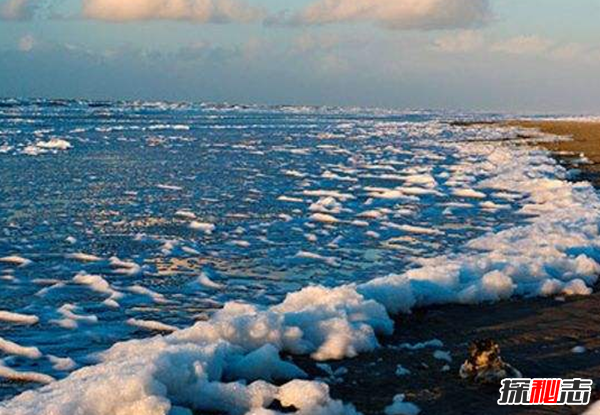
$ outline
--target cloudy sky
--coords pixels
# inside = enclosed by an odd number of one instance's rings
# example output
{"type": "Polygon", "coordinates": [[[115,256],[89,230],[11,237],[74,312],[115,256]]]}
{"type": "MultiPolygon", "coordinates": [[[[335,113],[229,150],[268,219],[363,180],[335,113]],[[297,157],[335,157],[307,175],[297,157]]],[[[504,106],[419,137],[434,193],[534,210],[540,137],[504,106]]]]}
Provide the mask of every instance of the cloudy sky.
{"type": "Polygon", "coordinates": [[[600,0],[90,0],[0,0],[0,96],[32,96],[219,101],[246,103],[287,103],[386,106],[391,107],[600,113],[600,0]]]}

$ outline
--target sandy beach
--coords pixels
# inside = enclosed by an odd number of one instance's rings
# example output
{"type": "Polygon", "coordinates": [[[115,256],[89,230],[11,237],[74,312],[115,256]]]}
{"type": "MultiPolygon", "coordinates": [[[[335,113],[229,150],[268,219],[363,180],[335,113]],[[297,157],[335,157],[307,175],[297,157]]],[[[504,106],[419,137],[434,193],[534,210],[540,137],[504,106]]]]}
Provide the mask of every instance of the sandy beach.
{"type": "Polygon", "coordinates": [[[600,122],[586,121],[534,121],[525,120],[521,121],[513,121],[506,123],[507,125],[533,129],[542,133],[570,137],[570,140],[558,141],[542,143],[537,143],[553,152],[554,156],[562,163],[581,170],[582,175],[579,180],[586,180],[592,182],[596,187],[600,186],[600,122]],[[588,163],[572,165],[573,161],[579,159],[582,154],[590,161],[588,163]]]}
{"type": "Polygon", "coordinates": [[[560,2],[473,0],[303,0],[290,2],[230,0],[0,0],[0,415],[600,415],[600,84],[599,1],[560,2]]]}
{"type": "MultiPolygon", "coordinates": [[[[530,299],[517,299],[496,304],[473,306],[449,305],[419,310],[412,315],[399,317],[396,321],[396,334],[382,340],[383,347],[375,352],[360,356],[356,359],[332,365],[334,371],[341,365],[349,370],[345,383],[332,386],[332,395],[352,403],[366,414],[380,414],[395,394],[405,393],[409,401],[417,404],[425,414],[579,414],[583,412],[582,407],[503,407],[496,404],[499,395],[498,388],[493,386],[479,386],[460,379],[458,373],[460,366],[466,358],[469,344],[476,340],[490,338],[501,344],[503,358],[520,370],[527,377],[554,378],[590,378],[599,381],[600,357],[600,293],[585,297],[530,299]],[[450,363],[433,357],[434,349],[429,348],[413,351],[399,350],[389,347],[405,343],[413,344],[439,338],[444,344],[444,349],[450,352],[452,359],[450,363]],[[398,363],[412,372],[408,375],[398,377],[395,373],[398,363]],[[582,345],[587,351],[578,355],[571,350],[582,345]],[[446,363],[451,368],[443,372],[446,363]]],[[[323,376],[323,372],[313,368],[311,373],[323,376]]],[[[306,361],[306,368],[314,367],[314,363],[306,361]]]]}
{"type": "MultiPolygon", "coordinates": [[[[521,371],[525,377],[552,378],[591,378],[597,383],[600,379],[600,293],[596,292],[590,296],[531,299],[516,299],[495,304],[475,306],[448,305],[418,310],[411,315],[400,316],[395,322],[396,330],[393,336],[382,339],[383,346],[380,350],[332,366],[334,371],[342,365],[349,370],[344,383],[332,386],[332,396],[354,404],[364,414],[380,414],[395,394],[404,393],[409,401],[418,405],[424,414],[581,414],[585,410],[580,407],[549,406],[543,407],[503,407],[496,404],[499,394],[496,386],[480,386],[461,380],[458,374],[460,366],[467,357],[469,343],[476,340],[490,338],[500,343],[503,358],[521,371]],[[452,358],[452,362],[436,359],[433,355],[435,349],[427,348],[410,352],[394,348],[400,344],[425,342],[433,339],[440,339],[452,358]],[[409,375],[397,376],[395,372],[399,364],[411,371],[409,375]],[[586,352],[577,353],[583,346],[586,352]]],[[[513,121],[505,124],[535,129],[544,133],[571,136],[573,140],[538,144],[550,150],[561,163],[568,164],[583,153],[592,163],[573,166],[581,170],[578,180],[597,180],[600,158],[600,123],[561,121],[513,121]]],[[[324,376],[308,359],[304,364],[305,369],[313,374],[324,376]]],[[[600,398],[596,389],[592,402],[600,398]]]]}
{"type": "Polygon", "coordinates": [[[538,130],[543,133],[571,137],[571,140],[559,141],[544,144],[542,145],[551,151],[559,154],[572,153],[578,155],[582,153],[594,163],[600,163],[600,122],[570,121],[527,121],[512,121],[507,123],[507,125],[516,126],[538,130]]]}
{"type": "MultiPolygon", "coordinates": [[[[337,135],[312,119],[327,119],[320,110],[290,117],[279,108],[264,108],[242,136],[232,129],[230,141],[222,137],[232,120],[245,119],[244,110],[212,108],[210,114],[229,114],[201,134],[177,110],[165,110],[163,124],[156,124],[155,115],[137,118],[137,104],[117,108],[110,128],[96,120],[89,141],[47,139],[31,142],[19,134],[5,146],[0,172],[7,180],[4,189],[8,232],[0,241],[0,277],[5,288],[0,339],[0,415],[76,414],[101,404],[98,415],[294,413],[303,415],[412,414],[582,414],[583,407],[499,407],[499,385],[483,386],[460,378],[459,372],[473,342],[488,339],[500,345],[502,358],[529,378],[582,378],[600,380],[600,293],[593,294],[599,270],[597,188],[580,180],[594,181],[598,125],[587,123],[448,123],[444,115],[397,115],[404,122],[382,123],[382,115],[337,112],[333,125],[348,128],[337,135]],[[177,140],[156,140],[155,129],[164,129],[177,140]],[[556,143],[534,129],[566,136],[556,143]],[[283,118],[288,121],[264,133],[263,127],[283,118]],[[134,118],[135,126],[122,125],[122,112],[134,118]],[[409,413],[388,409],[401,403],[409,413]],[[132,391],[127,399],[111,391],[132,391]],[[555,160],[571,172],[567,177],[555,160]],[[306,127],[293,139],[287,135],[306,127]]],[[[77,113],[89,110],[87,103],[73,102],[52,119],[57,128],[79,132],[77,113]]],[[[205,119],[205,106],[191,106],[185,110],[205,119]]],[[[29,105],[18,118],[37,117],[29,105]]]]}

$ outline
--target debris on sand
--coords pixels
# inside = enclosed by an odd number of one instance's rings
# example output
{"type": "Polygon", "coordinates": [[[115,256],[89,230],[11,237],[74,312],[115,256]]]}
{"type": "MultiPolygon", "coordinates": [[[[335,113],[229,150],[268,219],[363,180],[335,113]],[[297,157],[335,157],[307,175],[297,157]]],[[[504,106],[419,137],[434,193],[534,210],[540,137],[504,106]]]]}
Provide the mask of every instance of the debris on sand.
{"type": "Polygon", "coordinates": [[[500,347],[496,342],[490,339],[474,341],[469,348],[469,357],[463,364],[460,369],[460,374],[461,378],[466,379],[483,384],[491,384],[498,383],[505,378],[515,378],[522,377],[521,372],[509,364],[504,362],[500,355],[500,347]]]}

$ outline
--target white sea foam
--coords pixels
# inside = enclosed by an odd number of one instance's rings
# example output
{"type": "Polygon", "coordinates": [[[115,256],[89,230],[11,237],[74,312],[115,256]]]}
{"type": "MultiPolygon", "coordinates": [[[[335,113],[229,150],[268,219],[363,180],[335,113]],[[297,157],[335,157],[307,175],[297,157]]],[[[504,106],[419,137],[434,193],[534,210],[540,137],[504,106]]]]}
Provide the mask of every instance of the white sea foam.
{"type": "MultiPolygon", "coordinates": [[[[0,378],[4,378],[10,380],[21,382],[31,382],[44,384],[48,384],[56,380],[51,376],[35,372],[27,371],[18,371],[13,369],[6,366],[0,362],[0,378]]],[[[5,411],[0,405],[0,413],[4,415],[4,413],[8,414],[10,412],[3,412],[5,411]]],[[[21,411],[19,409],[15,411],[21,411]]]]}
{"type": "Polygon", "coordinates": [[[156,187],[163,190],[176,191],[180,191],[184,189],[180,186],[173,185],[167,184],[158,184],[156,187]]]}
{"type": "Polygon", "coordinates": [[[259,380],[248,385],[231,381],[237,379],[292,379],[305,375],[296,366],[279,358],[279,351],[312,352],[318,358],[349,356],[376,346],[373,326],[389,332],[392,325],[384,310],[375,303],[362,301],[351,288],[327,289],[316,287],[289,296],[284,303],[270,309],[261,310],[255,306],[229,303],[208,322],[203,322],[167,337],[159,336],[144,340],[120,343],[101,355],[103,363],[77,371],[67,378],[37,392],[26,393],[0,406],[0,415],[49,414],[74,415],[84,408],[93,408],[96,414],[167,414],[175,401],[179,406],[207,411],[223,411],[233,414],[258,414],[276,398],[285,407],[296,407],[299,414],[356,414],[355,410],[329,398],[328,387],[323,383],[295,380],[278,387],[259,380]],[[38,393],[44,393],[44,401],[37,400],[38,393]]]}
{"type": "Polygon", "coordinates": [[[186,210],[178,210],[177,212],[176,210],[175,216],[186,219],[195,219],[196,217],[196,216],[193,212],[186,210]]]}
{"type": "Polygon", "coordinates": [[[165,332],[169,333],[177,331],[178,329],[177,327],[160,322],[151,320],[143,320],[131,318],[127,320],[127,324],[131,325],[136,327],[154,331],[165,332]]]}
{"type": "Polygon", "coordinates": [[[400,377],[410,375],[411,373],[412,372],[401,365],[397,365],[396,371],[395,372],[396,376],[400,377]]]}
{"type": "Polygon", "coordinates": [[[215,229],[216,228],[214,224],[210,223],[196,221],[192,221],[189,225],[190,229],[203,232],[203,233],[208,234],[212,234],[212,233],[215,229]]]}
{"type": "Polygon", "coordinates": [[[224,286],[226,285],[220,284],[212,280],[205,272],[201,272],[197,279],[192,283],[198,286],[214,290],[220,290],[226,287],[224,286]]]}
{"type": "Polygon", "coordinates": [[[335,224],[339,222],[339,220],[335,217],[331,215],[323,213],[316,213],[309,216],[312,221],[330,224],[335,224]]]}
{"type": "Polygon", "coordinates": [[[165,304],[169,302],[163,295],[152,290],[146,287],[138,285],[133,285],[135,286],[128,287],[126,291],[140,295],[149,297],[151,299],[156,303],[161,304],[165,304]]]}
{"type": "Polygon", "coordinates": [[[98,275],[91,275],[84,272],[80,272],[72,279],[75,283],[87,286],[93,291],[109,296],[103,302],[107,307],[116,308],[120,307],[118,300],[123,299],[123,294],[115,289],[102,277],[98,275]]]}
{"type": "Polygon", "coordinates": [[[466,198],[476,198],[481,199],[486,198],[486,194],[482,192],[467,188],[464,188],[460,189],[456,189],[451,193],[455,196],[466,198]]]}
{"type": "Polygon", "coordinates": [[[305,196],[324,197],[331,197],[335,199],[343,201],[355,199],[354,195],[348,193],[344,193],[336,190],[306,190],[302,192],[305,196]]]}
{"type": "Polygon", "coordinates": [[[326,197],[322,197],[316,202],[312,203],[309,207],[310,211],[323,213],[328,214],[336,214],[340,213],[342,209],[342,205],[334,198],[330,196],[326,197]]]}
{"type": "Polygon", "coordinates": [[[61,327],[68,329],[74,329],[78,328],[80,324],[96,324],[98,321],[98,317],[94,315],[89,315],[81,314],[80,308],[73,304],[65,304],[57,310],[58,314],[62,316],[62,319],[57,319],[50,321],[55,324],[61,327]]]}
{"type": "Polygon", "coordinates": [[[59,371],[71,371],[78,367],[77,363],[73,359],[69,358],[63,358],[52,355],[47,355],[48,359],[53,365],[53,369],[59,371]]]}
{"type": "Polygon", "coordinates": [[[61,139],[55,138],[53,138],[47,141],[40,141],[36,143],[36,146],[43,149],[58,150],[66,150],[71,148],[73,146],[68,141],[61,139]]]}
{"type": "Polygon", "coordinates": [[[330,265],[334,266],[338,266],[339,264],[338,259],[334,257],[329,257],[323,256],[319,254],[303,251],[300,251],[295,255],[297,259],[298,258],[310,259],[313,260],[322,261],[330,265]]]}
{"type": "Polygon", "coordinates": [[[144,268],[136,263],[131,261],[126,261],[122,260],[117,257],[110,257],[109,260],[109,265],[111,268],[113,273],[122,275],[133,276],[141,274],[144,270],[144,268]]]}
{"type": "Polygon", "coordinates": [[[296,203],[303,203],[304,201],[305,200],[301,198],[291,197],[283,195],[279,197],[278,196],[278,200],[283,202],[296,203]]]}
{"type": "MultiPolygon", "coordinates": [[[[167,415],[174,405],[196,411],[218,411],[233,414],[274,414],[267,409],[275,398],[285,407],[294,406],[299,414],[354,414],[355,410],[329,398],[327,386],[319,382],[295,380],[277,387],[263,379],[283,381],[301,377],[302,372],[290,362],[281,360],[279,353],[306,354],[319,361],[351,357],[378,347],[377,334],[390,334],[394,328],[390,314],[410,311],[415,307],[451,302],[474,303],[499,300],[515,295],[525,296],[587,293],[600,272],[600,198],[589,183],[574,184],[562,180],[565,172],[543,152],[519,147],[506,147],[501,151],[488,143],[439,142],[464,162],[453,171],[453,182],[446,185],[465,190],[454,196],[480,199],[482,195],[498,193],[519,194],[522,199],[520,211],[527,220],[511,228],[490,231],[466,244],[456,253],[416,261],[418,266],[400,274],[386,276],[361,284],[350,284],[333,288],[311,286],[287,295],[283,302],[269,307],[229,301],[208,320],[166,336],[119,343],[103,354],[98,365],[78,370],[65,379],[0,404],[0,415],[76,414],[92,407],[97,415],[122,414],[167,415]],[[486,180],[474,180],[484,172],[486,180]],[[252,383],[236,381],[262,379],[252,383]]],[[[340,190],[302,191],[306,197],[331,197],[339,202],[355,200],[356,196],[340,190]]],[[[399,395],[385,413],[418,413],[418,409],[399,395]]],[[[398,192],[391,200],[407,200],[406,188],[388,189],[365,189],[373,198],[398,192]]],[[[391,164],[369,165],[370,170],[393,171],[391,164]]],[[[442,347],[439,341],[410,347],[442,347]]],[[[427,191],[429,181],[422,180],[418,187],[427,191]]],[[[438,350],[437,357],[448,361],[449,356],[438,350]]],[[[437,135],[439,126],[428,126],[437,135]]],[[[423,195],[439,197],[437,192],[423,195]]]]}
{"type": "Polygon", "coordinates": [[[433,353],[433,357],[438,360],[446,361],[446,362],[450,363],[452,362],[452,358],[450,353],[446,351],[438,350],[437,350],[433,353]]]}
{"type": "Polygon", "coordinates": [[[77,261],[86,262],[95,262],[100,261],[103,259],[95,255],[84,253],[78,252],[80,253],[73,253],[67,254],[64,256],[68,259],[72,259],[77,261]]]}
{"type": "Polygon", "coordinates": [[[7,354],[12,355],[16,355],[26,357],[30,359],[38,359],[42,357],[42,353],[40,351],[37,347],[29,347],[23,346],[9,340],[0,337],[0,350],[7,354]]]}
{"type": "Polygon", "coordinates": [[[23,257],[15,255],[11,255],[11,256],[0,257],[0,263],[2,263],[19,266],[25,266],[30,265],[33,261],[23,257]]]}
{"type": "Polygon", "coordinates": [[[0,321],[18,324],[31,325],[35,324],[39,322],[39,317],[32,315],[28,315],[17,313],[6,311],[0,311],[0,321]]]}
{"type": "Polygon", "coordinates": [[[111,296],[117,294],[117,293],[104,278],[98,275],[92,275],[85,272],[79,272],[73,279],[74,283],[85,285],[95,292],[106,294],[111,296]]]}
{"type": "Polygon", "coordinates": [[[416,343],[417,344],[404,343],[400,344],[397,348],[410,350],[414,351],[415,350],[419,350],[427,348],[440,348],[444,346],[443,342],[438,339],[433,339],[428,341],[416,343]]]}
{"type": "Polygon", "coordinates": [[[405,224],[400,225],[387,222],[383,225],[408,233],[422,234],[429,235],[443,235],[443,232],[439,230],[420,226],[410,225],[405,224]]]}
{"type": "Polygon", "coordinates": [[[384,409],[384,415],[417,415],[421,412],[419,407],[412,403],[405,401],[405,395],[401,394],[397,394],[393,399],[393,403],[389,406],[384,409]]]}

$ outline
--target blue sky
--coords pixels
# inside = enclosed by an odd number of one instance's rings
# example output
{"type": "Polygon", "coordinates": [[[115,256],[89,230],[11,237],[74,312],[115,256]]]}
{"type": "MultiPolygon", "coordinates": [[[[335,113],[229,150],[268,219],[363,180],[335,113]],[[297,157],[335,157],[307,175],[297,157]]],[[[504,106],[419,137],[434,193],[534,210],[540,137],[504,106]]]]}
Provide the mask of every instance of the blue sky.
{"type": "Polygon", "coordinates": [[[387,106],[405,108],[434,108],[511,111],[600,112],[600,82],[596,81],[600,68],[600,0],[244,0],[0,0],[0,95],[141,99],[387,106]]]}

